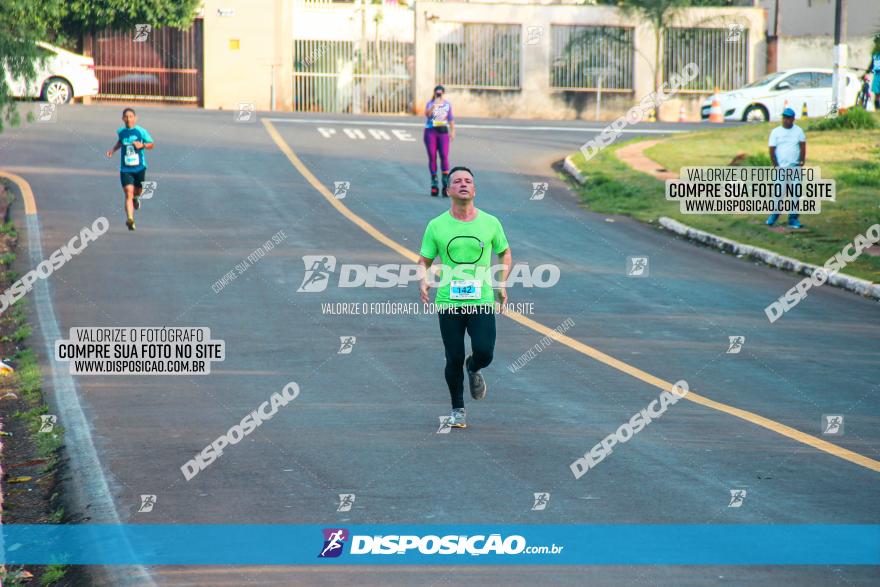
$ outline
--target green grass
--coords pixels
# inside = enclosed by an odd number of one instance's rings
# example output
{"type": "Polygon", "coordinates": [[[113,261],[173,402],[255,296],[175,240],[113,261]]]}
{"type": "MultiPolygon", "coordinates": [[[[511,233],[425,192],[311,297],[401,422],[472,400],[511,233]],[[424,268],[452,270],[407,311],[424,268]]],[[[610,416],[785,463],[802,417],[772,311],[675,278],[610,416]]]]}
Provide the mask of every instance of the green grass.
{"type": "Polygon", "coordinates": [[[812,130],[819,131],[857,129],[862,129],[867,130],[876,128],[878,125],[877,119],[865,110],[861,108],[851,108],[843,114],[832,118],[827,118],[817,121],[812,124],[812,130]]]}
{"type": "MultiPolygon", "coordinates": [[[[573,161],[588,178],[587,185],[579,188],[586,208],[601,213],[627,215],[644,222],[654,223],[661,215],[673,218],[693,227],[819,265],[871,225],[880,221],[878,190],[880,182],[880,130],[814,130],[822,121],[812,120],[805,123],[807,138],[807,165],[820,168],[821,177],[836,179],[836,202],[823,202],[821,214],[800,216],[806,228],[802,231],[781,233],[771,231],[764,225],[765,215],[692,215],[680,213],[678,203],[665,201],[664,182],[634,170],[617,159],[615,152],[626,143],[611,145],[587,162],[579,151],[572,155],[573,161]]],[[[725,166],[741,154],[740,165],[769,165],[767,139],[774,122],[676,135],[646,150],[646,155],[671,170],[676,171],[685,166],[725,166]]],[[[880,283],[880,258],[863,254],[843,272],[880,283]]]]}

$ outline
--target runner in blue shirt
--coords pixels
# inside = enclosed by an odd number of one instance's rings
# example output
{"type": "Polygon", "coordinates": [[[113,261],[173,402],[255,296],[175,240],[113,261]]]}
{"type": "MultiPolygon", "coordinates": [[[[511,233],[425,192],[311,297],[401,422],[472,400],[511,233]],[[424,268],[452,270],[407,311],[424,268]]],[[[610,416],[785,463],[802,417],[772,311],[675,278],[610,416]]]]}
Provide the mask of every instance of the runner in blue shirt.
{"type": "Polygon", "coordinates": [[[147,167],[145,150],[151,150],[155,147],[153,139],[147,130],[137,125],[137,115],[131,107],[123,110],[122,118],[124,125],[117,130],[118,140],[111,150],[107,151],[106,156],[110,159],[117,150],[121,150],[120,167],[120,177],[125,196],[126,224],[131,231],[135,231],[134,211],[140,208],[140,197],[147,167]]]}

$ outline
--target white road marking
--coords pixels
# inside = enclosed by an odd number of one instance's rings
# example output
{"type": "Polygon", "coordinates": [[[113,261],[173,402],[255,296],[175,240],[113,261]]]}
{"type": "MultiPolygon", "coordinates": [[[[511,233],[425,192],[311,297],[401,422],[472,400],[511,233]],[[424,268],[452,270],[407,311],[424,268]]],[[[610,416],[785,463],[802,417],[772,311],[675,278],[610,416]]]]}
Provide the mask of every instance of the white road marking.
{"type": "Polygon", "coordinates": [[[366,137],[361,129],[356,129],[344,128],[343,130],[346,135],[350,138],[355,139],[366,139],[366,137]]]}
{"type": "MultiPolygon", "coordinates": [[[[103,468],[98,458],[91,434],[91,427],[82,410],[75,381],[65,366],[61,366],[55,361],[54,341],[62,338],[53,304],[48,280],[40,279],[35,282],[32,301],[36,309],[44,346],[45,357],[51,368],[54,402],[58,408],[60,418],[65,428],[65,448],[71,462],[67,470],[73,479],[71,486],[78,495],[78,502],[90,516],[92,523],[120,525],[121,522],[114,504],[103,468]]],[[[132,565],[127,567],[107,566],[106,571],[117,585],[156,585],[143,565],[132,565]]],[[[26,219],[30,266],[36,267],[44,258],[41,242],[41,234],[37,214],[27,214],[26,219]]]]}
{"type": "MultiPolygon", "coordinates": [[[[373,126],[414,127],[424,128],[422,123],[402,122],[370,121],[311,119],[266,118],[266,121],[284,123],[315,124],[324,124],[373,126]]],[[[456,123],[456,128],[490,129],[499,130],[530,130],[572,132],[601,132],[605,127],[572,127],[550,126],[504,125],[456,123]]],[[[620,133],[647,134],[667,134],[687,132],[691,132],[697,129],[621,129],[620,133]]]]}

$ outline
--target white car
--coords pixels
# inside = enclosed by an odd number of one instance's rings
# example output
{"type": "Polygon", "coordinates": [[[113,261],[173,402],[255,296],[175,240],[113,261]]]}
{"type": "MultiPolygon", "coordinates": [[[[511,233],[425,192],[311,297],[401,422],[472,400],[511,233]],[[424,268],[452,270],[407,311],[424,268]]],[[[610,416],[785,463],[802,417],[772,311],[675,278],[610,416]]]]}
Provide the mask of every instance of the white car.
{"type": "MultiPolygon", "coordinates": [[[[724,120],[757,122],[781,120],[781,114],[785,107],[790,107],[795,111],[797,119],[801,117],[805,104],[809,118],[825,116],[829,112],[832,102],[832,69],[804,68],[773,73],[738,90],[718,94],[724,120]]],[[[850,72],[845,72],[846,85],[842,103],[848,107],[854,106],[861,83],[858,77],[850,72]]],[[[708,119],[712,100],[711,96],[702,103],[701,116],[703,120],[708,119]]]]}
{"type": "Polygon", "coordinates": [[[11,90],[11,96],[19,98],[35,98],[55,104],[70,103],[74,98],[97,95],[99,87],[99,81],[95,74],[93,58],[80,55],[43,42],[38,42],[39,52],[44,59],[39,60],[35,63],[36,77],[27,84],[23,78],[12,79],[7,69],[5,73],[7,83],[11,90]]]}

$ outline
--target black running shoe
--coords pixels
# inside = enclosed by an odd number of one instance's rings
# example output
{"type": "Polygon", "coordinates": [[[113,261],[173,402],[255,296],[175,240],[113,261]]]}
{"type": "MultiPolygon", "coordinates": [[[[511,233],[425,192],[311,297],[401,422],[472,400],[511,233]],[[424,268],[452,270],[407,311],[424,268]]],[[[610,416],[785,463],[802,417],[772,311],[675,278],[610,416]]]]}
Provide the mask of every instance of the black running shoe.
{"type": "Polygon", "coordinates": [[[471,371],[469,366],[472,356],[469,356],[465,364],[467,369],[470,392],[473,399],[478,400],[484,399],[486,397],[487,387],[484,377],[479,371],[471,371]]]}

